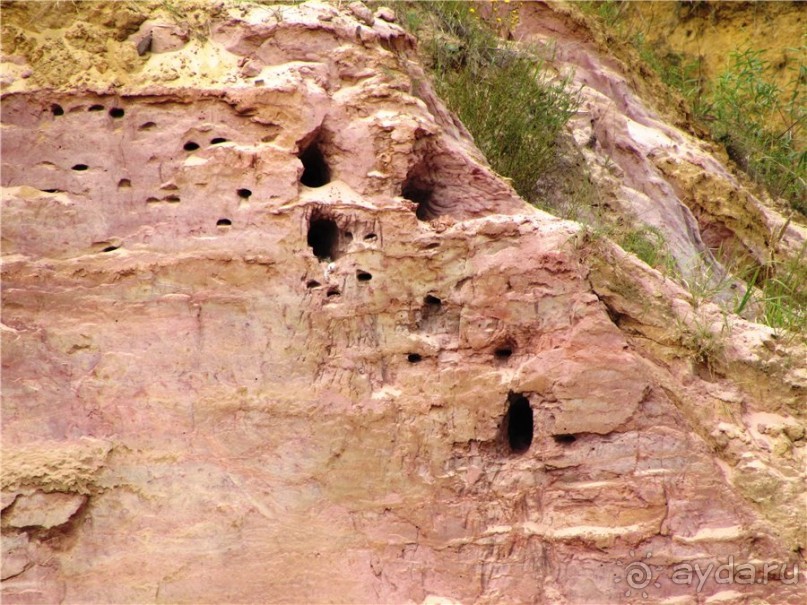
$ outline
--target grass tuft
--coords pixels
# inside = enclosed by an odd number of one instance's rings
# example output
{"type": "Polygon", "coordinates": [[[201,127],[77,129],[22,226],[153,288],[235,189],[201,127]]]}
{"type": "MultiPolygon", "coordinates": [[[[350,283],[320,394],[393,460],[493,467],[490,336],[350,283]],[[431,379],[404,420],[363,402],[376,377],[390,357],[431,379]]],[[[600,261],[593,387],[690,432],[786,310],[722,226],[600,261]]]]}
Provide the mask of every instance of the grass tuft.
{"type": "Polygon", "coordinates": [[[537,203],[536,182],[540,176],[553,168],[557,153],[558,140],[564,127],[578,108],[578,97],[567,90],[569,80],[549,78],[537,53],[506,46],[477,14],[474,3],[450,1],[427,3],[407,3],[403,8],[403,21],[419,37],[433,76],[436,90],[472,134],[477,145],[497,172],[510,179],[517,192],[530,203],[537,203]]]}

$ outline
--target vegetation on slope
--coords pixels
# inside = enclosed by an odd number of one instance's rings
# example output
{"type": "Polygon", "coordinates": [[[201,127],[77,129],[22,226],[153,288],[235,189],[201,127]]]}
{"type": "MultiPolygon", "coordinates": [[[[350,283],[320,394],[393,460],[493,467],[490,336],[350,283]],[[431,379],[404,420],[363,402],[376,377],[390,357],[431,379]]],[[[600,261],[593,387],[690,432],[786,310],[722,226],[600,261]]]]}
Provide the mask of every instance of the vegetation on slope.
{"type": "MultiPolygon", "coordinates": [[[[739,48],[730,54],[726,69],[712,82],[704,78],[698,59],[688,60],[680,54],[672,52],[661,53],[657,47],[646,42],[644,33],[632,31],[625,18],[627,4],[618,0],[581,2],[580,7],[598,19],[616,37],[632,44],[645,62],[658,73],[664,83],[681,93],[689,105],[696,121],[710,133],[714,139],[724,145],[728,154],[737,165],[775,196],[785,198],[795,210],[807,216],[807,149],[803,146],[807,138],[807,111],[802,101],[802,92],[807,79],[807,65],[800,62],[789,90],[782,90],[768,75],[769,63],[764,49],[739,48]]],[[[796,50],[803,56],[807,46],[796,50]]]]}
{"type": "MultiPolygon", "coordinates": [[[[627,4],[618,0],[588,1],[580,4],[584,11],[594,16],[616,37],[633,45],[646,64],[657,72],[663,82],[684,97],[696,122],[718,142],[724,145],[729,156],[743,170],[773,195],[785,198],[795,211],[807,216],[807,150],[803,147],[807,136],[807,111],[801,101],[802,88],[807,80],[807,66],[800,62],[790,91],[783,91],[768,75],[768,63],[763,49],[739,49],[731,53],[725,70],[712,83],[704,79],[698,59],[690,60],[674,52],[661,53],[658,48],[647,43],[643,33],[630,30],[624,14],[627,4]]],[[[794,336],[807,337],[807,264],[803,249],[792,258],[772,258],[766,266],[742,266],[719,251],[717,255],[732,275],[746,282],[747,288],[726,311],[740,313],[756,308],[755,320],[794,336]]],[[[730,274],[722,280],[705,279],[714,295],[723,287],[730,274]]],[[[694,292],[699,286],[685,283],[694,292]]]]}
{"type": "Polygon", "coordinates": [[[463,122],[495,170],[512,181],[513,186],[522,197],[533,204],[538,200],[535,188],[537,176],[552,169],[557,154],[556,149],[562,130],[577,108],[577,97],[568,90],[568,81],[548,78],[540,55],[527,49],[505,45],[478,15],[476,3],[450,1],[446,2],[393,2],[405,26],[419,38],[438,93],[463,122]]]}
{"type": "MultiPolygon", "coordinates": [[[[458,115],[494,168],[510,180],[525,200],[565,217],[589,223],[596,233],[608,237],[652,266],[680,279],[663,234],[654,228],[628,226],[601,215],[593,186],[586,187],[585,167],[577,169],[575,190],[563,207],[549,207],[536,184],[538,177],[568,169],[557,165],[564,127],[577,108],[578,100],[565,79],[549,79],[538,52],[505,44],[477,14],[480,4],[464,2],[397,2],[393,4],[405,26],[418,37],[438,93],[458,115]]],[[[659,73],[663,81],[683,94],[700,120],[710,121],[713,138],[725,144],[731,157],[773,193],[787,197],[795,209],[805,212],[804,187],[807,180],[807,155],[796,148],[804,121],[804,113],[795,90],[787,106],[782,106],[779,88],[765,79],[763,54],[758,50],[734,54],[731,65],[708,94],[696,64],[673,54],[660,58],[639,33],[631,39],[644,60],[659,73]],[[770,126],[774,114],[788,123],[785,133],[773,133],[770,126]]],[[[726,305],[727,312],[746,312],[756,308],[756,319],[776,329],[796,333],[807,331],[807,271],[801,254],[797,258],[772,260],[767,266],[734,267],[732,273],[749,285],[726,305]]],[[[588,3],[613,27],[617,24],[619,2],[588,3]]],[[[729,274],[723,280],[707,279],[716,295],[715,281],[726,287],[729,274]]]]}

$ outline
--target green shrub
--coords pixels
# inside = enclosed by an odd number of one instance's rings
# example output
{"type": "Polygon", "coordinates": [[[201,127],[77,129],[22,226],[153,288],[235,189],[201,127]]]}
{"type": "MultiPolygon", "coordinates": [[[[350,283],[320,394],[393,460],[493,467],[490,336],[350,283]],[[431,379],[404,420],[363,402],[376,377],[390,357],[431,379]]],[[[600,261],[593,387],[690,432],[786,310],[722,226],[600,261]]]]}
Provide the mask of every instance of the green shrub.
{"type": "Polygon", "coordinates": [[[807,215],[807,151],[798,149],[795,142],[804,137],[804,127],[807,116],[798,93],[801,81],[807,78],[807,73],[797,79],[797,84],[788,103],[781,103],[782,93],[777,85],[764,77],[768,64],[764,57],[765,51],[748,49],[731,53],[729,66],[718,78],[707,109],[714,118],[712,129],[713,137],[725,144],[729,155],[754,178],[765,185],[774,194],[789,199],[795,209],[807,215]],[[777,128],[773,125],[785,123],[777,128]]]}
{"type": "Polygon", "coordinates": [[[537,53],[506,47],[476,14],[474,4],[465,2],[435,2],[418,4],[405,11],[405,23],[421,25],[419,33],[432,72],[437,92],[459,117],[473,136],[476,143],[496,171],[511,180],[516,191],[529,202],[536,203],[535,184],[539,176],[552,169],[556,153],[556,143],[564,127],[577,108],[578,98],[567,90],[568,80],[549,82],[537,53]],[[423,19],[415,15],[412,11],[422,11],[423,19]]]}
{"type": "Polygon", "coordinates": [[[797,255],[793,257],[774,262],[770,268],[771,275],[761,283],[761,294],[762,314],[760,321],[777,330],[786,330],[791,334],[807,340],[807,264],[805,257],[806,243],[797,255]]]}

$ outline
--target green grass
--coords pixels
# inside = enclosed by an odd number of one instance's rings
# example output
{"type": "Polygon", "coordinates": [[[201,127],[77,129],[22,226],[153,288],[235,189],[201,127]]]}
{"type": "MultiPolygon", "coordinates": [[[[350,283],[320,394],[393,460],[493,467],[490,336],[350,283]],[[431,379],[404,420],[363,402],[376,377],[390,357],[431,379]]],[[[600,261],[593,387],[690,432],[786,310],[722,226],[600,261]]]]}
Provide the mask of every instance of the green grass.
{"type": "Polygon", "coordinates": [[[807,244],[805,244],[797,255],[771,263],[768,269],[770,274],[760,285],[760,293],[757,301],[762,307],[760,321],[778,331],[783,331],[807,341],[807,255],[805,251],[807,244]]]}
{"type": "MultiPolygon", "coordinates": [[[[580,2],[580,9],[601,21],[610,33],[634,46],[644,62],[657,73],[665,84],[681,93],[691,107],[693,116],[716,140],[724,145],[728,155],[745,172],[775,196],[785,198],[793,209],[807,216],[807,150],[803,147],[807,136],[807,111],[802,100],[803,87],[807,80],[807,65],[799,63],[791,91],[782,91],[767,75],[769,65],[765,50],[739,49],[730,54],[726,68],[714,82],[704,81],[698,59],[688,60],[680,54],[669,52],[661,55],[657,47],[649,44],[642,33],[631,33],[625,21],[628,3],[612,0],[597,2],[580,2]]],[[[790,49],[804,57],[807,47],[790,49]]]]}
{"type": "Polygon", "coordinates": [[[553,168],[558,137],[578,106],[577,96],[567,90],[568,81],[548,79],[541,60],[536,52],[508,46],[476,15],[474,3],[452,1],[424,3],[398,3],[395,7],[402,16],[402,22],[418,36],[438,94],[458,116],[474,138],[477,145],[497,172],[510,179],[517,192],[530,203],[537,203],[535,184],[540,175],[553,168]]]}
{"type": "Polygon", "coordinates": [[[724,323],[718,332],[704,320],[694,314],[689,320],[688,324],[678,321],[678,327],[682,345],[691,350],[696,362],[704,365],[708,370],[712,374],[725,363],[725,352],[726,342],[731,331],[728,323],[724,323]]]}
{"type": "Polygon", "coordinates": [[[807,66],[800,65],[801,74],[798,78],[788,101],[782,103],[783,93],[776,84],[765,77],[768,64],[763,50],[746,50],[732,52],[728,67],[719,77],[702,113],[713,116],[711,129],[714,137],[725,145],[730,157],[756,180],[766,186],[772,194],[786,198],[796,210],[807,216],[807,150],[798,148],[797,141],[804,140],[807,111],[801,101],[800,90],[802,82],[807,81],[807,66]]]}
{"type": "Polygon", "coordinates": [[[662,233],[655,227],[641,227],[618,231],[615,238],[623,249],[634,254],[648,265],[661,270],[668,274],[676,274],[676,262],[668,250],[666,239],[662,233]]]}

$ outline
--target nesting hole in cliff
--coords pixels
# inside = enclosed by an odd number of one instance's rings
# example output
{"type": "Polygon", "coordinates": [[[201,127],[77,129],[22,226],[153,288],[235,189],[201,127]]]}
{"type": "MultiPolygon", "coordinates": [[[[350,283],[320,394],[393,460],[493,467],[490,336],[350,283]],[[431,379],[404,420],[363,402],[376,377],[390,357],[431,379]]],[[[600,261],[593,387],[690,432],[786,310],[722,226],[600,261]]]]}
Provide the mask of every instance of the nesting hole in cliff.
{"type": "Polygon", "coordinates": [[[131,180],[126,178],[124,178],[119,180],[118,184],[118,188],[127,188],[131,187],[131,180]]]}
{"type": "Polygon", "coordinates": [[[106,247],[102,249],[102,252],[106,253],[114,251],[120,248],[118,247],[120,246],[111,245],[110,246],[106,246],[106,247]]]}
{"type": "Polygon", "coordinates": [[[374,233],[370,233],[364,236],[364,241],[371,242],[375,241],[378,239],[376,234],[374,233]]]}
{"type": "Polygon", "coordinates": [[[527,451],[532,443],[534,428],[534,423],[533,412],[529,400],[522,394],[518,394],[511,392],[508,396],[508,410],[506,414],[504,423],[509,447],[513,453],[523,453],[527,451]]]}
{"type": "Polygon", "coordinates": [[[117,107],[109,109],[109,115],[113,118],[122,118],[125,114],[125,113],[124,109],[117,107]]]}
{"type": "Polygon", "coordinates": [[[155,128],[156,128],[157,124],[155,122],[149,121],[144,123],[139,126],[138,130],[145,131],[151,130],[155,128]]]}
{"type": "Polygon", "coordinates": [[[51,112],[54,116],[61,116],[65,113],[63,108],[59,104],[53,103],[50,108],[51,112]]]}
{"type": "Polygon", "coordinates": [[[315,256],[321,260],[334,260],[338,254],[338,249],[339,229],[336,223],[332,219],[324,218],[312,218],[309,227],[307,238],[308,245],[311,246],[315,256]]]}
{"type": "Polygon", "coordinates": [[[104,107],[103,105],[99,104],[92,104],[88,109],[88,111],[96,112],[97,111],[103,111],[104,107]]]}
{"type": "Polygon", "coordinates": [[[215,224],[219,227],[227,227],[232,225],[232,221],[230,219],[224,218],[220,218],[215,224]]]}
{"type": "Polygon", "coordinates": [[[339,296],[341,294],[340,290],[336,287],[332,287],[330,288],[329,288],[326,295],[330,298],[331,297],[339,296]]]}
{"type": "Polygon", "coordinates": [[[358,281],[363,282],[367,282],[371,280],[373,276],[368,272],[360,270],[358,270],[356,274],[357,278],[358,281]]]}
{"type": "Polygon", "coordinates": [[[199,149],[200,148],[199,144],[193,141],[188,141],[183,145],[183,149],[186,151],[191,152],[199,149]]]}
{"type": "Polygon", "coordinates": [[[568,445],[574,443],[577,439],[576,435],[570,434],[558,434],[553,436],[553,440],[557,443],[561,445],[568,445]]]}
{"type": "Polygon", "coordinates": [[[237,194],[240,198],[244,199],[248,199],[252,195],[252,191],[249,189],[243,188],[241,188],[237,190],[237,194]]]}
{"type": "Polygon", "coordinates": [[[422,330],[436,329],[440,329],[443,321],[447,318],[444,312],[443,303],[441,299],[433,295],[429,294],[424,297],[423,301],[423,305],[420,311],[420,316],[417,322],[418,328],[422,330]]]}
{"type": "Polygon", "coordinates": [[[330,182],[330,170],[323,154],[317,142],[314,142],[300,154],[299,158],[304,168],[300,183],[307,187],[315,188],[323,186],[330,182]]]}
{"type": "Polygon", "coordinates": [[[321,286],[320,282],[319,282],[315,280],[309,280],[306,284],[306,288],[311,289],[316,288],[321,286]]]}
{"type": "Polygon", "coordinates": [[[178,195],[170,195],[164,198],[163,197],[163,201],[170,203],[178,203],[182,200],[181,199],[178,195]]]}
{"type": "Polygon", "coordinates": [[[85,164],[77,164],[73,166],[72,165],[72,170],[79,171],[84,171],[88,170],[89,166],[85,164]]]}
{"type": "Polygon", "coordinates": [[[217,137],[212,139],[211,139],[210,143],[211,145],[215,145],[224,143],[228,142],[228,139],[221,137],[217,137]]]}
{"type": "Polygon", "coordinates": [[[420,354],[416,353],[411,353],[407,355],[407,361],[410,363],[418,363],[422,360],[422,356],[420,354]]]}
{"type": "Polygon", "coordinates": [[[494,356],[497,360],[504,361],[508,359],[512,356],[513,352],[513,346],[509,344],[498,346],[494,351],[494,356]]]}

